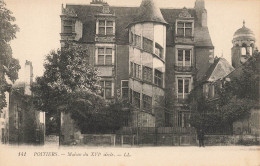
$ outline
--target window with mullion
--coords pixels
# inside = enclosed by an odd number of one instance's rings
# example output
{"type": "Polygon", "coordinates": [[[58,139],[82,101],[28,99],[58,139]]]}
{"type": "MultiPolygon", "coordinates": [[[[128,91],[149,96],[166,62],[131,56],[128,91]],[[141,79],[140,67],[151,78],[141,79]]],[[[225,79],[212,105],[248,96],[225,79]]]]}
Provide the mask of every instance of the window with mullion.
{"type": "Polygon", "coordinates": [[[129,85],[129,81],[127,80],[122,80],[121,83],[121,90],[122,96],[120,96],[124,99],[128,98],[129,94],[128,95],[129,91],[128,93],[129,87],[128,83],[129,85]]]}
{"type": "Polygon", "coordinates": [[[191,49],[178,49],[177,66],[191,66],[191,49]]]}
{"type": "Polygon", "coordinates": [[[141,70],[141,65],[139,65],[135,63],[131,62],[131,64],[130,75],[135,78],[142,79],[141,70]]]}
{"type": "Polygon", "coordinates": [[[191,88],[190,89],[191,85],[190,86],[191,82],[191,78],[190,78],[186,77],[188,78],[177,78],[178,94],[178,98],[180,98],[185,99],[190,92],[191,88]]]}
{"type": "Polygon", "coordinates": [[[180,20],[177,24],[177,36],[190,37],[192,36],[192,22],[182,22],[180,20]]]}
{"type": "Polygon", "coordinates": [[[155,69],[154,78],[154,84],[160,87],[162,87],[162,82],[163,84],[162,79],[163,75],[161,71],[160,73],[160,71],[155,69]]]}
{"type": "Polygon", "coordinates": [[[99,20],[99,24],[97,25],[99,25],[98,29],[99,27],[99,33],[97,34],[104,35],[113,35],[114,33],[114,21],[103,20],[99,20]]]}
{"type": "Polygon", "coordinates": [[[98,65],[112,65],[112,48],[98,48],[98,62],[97,60],[98,65]]]}
{"type": "Polygon", "coordinates": [[[110,99],[112,96],[112,81],[108,81],[107,80],[103,81],[100,81],[100,86],[102,87],[102,91],[101,96],[102,96],[106,99],[110,99]]]}

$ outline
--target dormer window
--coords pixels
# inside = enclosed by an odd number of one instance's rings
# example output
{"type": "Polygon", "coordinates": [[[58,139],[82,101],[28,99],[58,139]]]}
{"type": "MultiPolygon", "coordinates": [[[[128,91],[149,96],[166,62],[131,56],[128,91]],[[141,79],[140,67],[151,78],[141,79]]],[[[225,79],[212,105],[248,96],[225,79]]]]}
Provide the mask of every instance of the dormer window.
{"type": "Polygon", "coordinates": [[[72,20],[63,20],[63,26],[64,30],[63,28],[63,33],[72,33],[73,31],[73,27],[72,29],[73,25],[72,20]]]}
{"type": "Polygon", "coordinates": [[[193,22],[187,21],[178,21],[177,24],[177,29],[176,27],[177,34],[176,32],[177,36],[184,37],[192,37],[193,35],[193,22]]]}
{"type": "Polygon", "coordinates": [[[106,20],[99,20],[98,23],[98,30],[97,34],[102,35],[114,35],[114,21],[106,20]]]}

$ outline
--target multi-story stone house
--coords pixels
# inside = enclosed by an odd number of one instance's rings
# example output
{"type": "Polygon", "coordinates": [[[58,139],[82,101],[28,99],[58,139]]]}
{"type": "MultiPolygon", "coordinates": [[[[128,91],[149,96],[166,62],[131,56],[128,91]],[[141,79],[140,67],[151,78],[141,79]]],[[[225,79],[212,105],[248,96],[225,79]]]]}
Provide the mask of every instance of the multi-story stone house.
{"type": "MultiPolygon", "coordinates": [[[[111,6],[102,0],[94,0],[88,5],[81,5],[69,4],[62,6],[61,23],[61,47],[64,47],[67,40],[72,41],[88,48],[90,59],[90,64],[96,67],[99,71],[99,75],[101,79],[100,83],[104,90],[103,97],[108,100],[126,99],[130,101],[136,109],[133,113],[129,126],[138,127],[156,127],[167,126],[184,128],[189,126],[187,121],[190,111],[183,107],[189,94],[195,83],[204,77],[211,64],[214,64],[214,49],[207,25],[207,11],[205,8],[204,0],[196,0],[194,8],[180,8],[182,9],[168,8],[160,9],[153,0],[142,0],[140,7],[119,7],[111,6]]],[[[68,117],[63,116],[63,121],[68,117]]]]}

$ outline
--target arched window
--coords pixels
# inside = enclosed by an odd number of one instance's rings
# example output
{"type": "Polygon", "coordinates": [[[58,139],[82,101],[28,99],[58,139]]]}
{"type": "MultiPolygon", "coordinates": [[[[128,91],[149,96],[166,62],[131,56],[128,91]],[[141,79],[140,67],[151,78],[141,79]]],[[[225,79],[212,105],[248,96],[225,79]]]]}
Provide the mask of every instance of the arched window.
{"type": "Polygon", "coordinates": [[[246,47],[242,47],[241,50],[241,55],[246,55],[246,47]]]}
{"type": "Polygon", "coordinates": [[[253,48],[251,47],[249,47],[249,54],[252,55],[253,53],[253,48]]]}
{"type": "Polygon", "coordinates": [[[246,44],[243,44],[241,50],[241,55],[246,55],[246,46],[247,48],[246,44]]]}

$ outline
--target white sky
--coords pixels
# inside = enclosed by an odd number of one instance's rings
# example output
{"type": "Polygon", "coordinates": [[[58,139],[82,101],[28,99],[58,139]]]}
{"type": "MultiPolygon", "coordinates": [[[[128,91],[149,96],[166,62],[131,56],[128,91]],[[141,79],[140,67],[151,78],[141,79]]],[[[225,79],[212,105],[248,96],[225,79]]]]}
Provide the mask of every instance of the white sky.
{"type": "MultiPolygon", "coordinates": [[[[45,57],[52,49],[56,49],[60,47],[60,42],[59,44],[61,26],[60,22],[61,4],[71,3],[76,4],[89,4],[91,0],[5,0],[7,8],[11,10],[16,18],[16,23],[20,28],[20,32],[17,33],[17,38],[11,42],[14,57],[19,59],[23,69],[25,60],[30,60],[33,64],[35,76],[41,76],[44,70],[43,65],[45,57]]],[[[254,31],[257,41],[256,46],[260,47],[260,0],[249,0],[245,1],[241,0],[205,0],[206,8],[208,12],[208,25],[210,33],[215,49],[215,55],[221,56],[223,51],[224,56],[230,63],[232,42],[233,35],[236,30],[242,27],[243,20],[247,21],[245,26],[254,31]]],[[[193,8],[196,0],[156,0],[160,8],[183,8],[184,6],[188,8],[193,8]]],[[[142,0],[106,0],[112,6],[139,6],[142,0]]],[[[21,70],[19,75],[22,79],[23,74],[23,70],[21,70]]]]}

